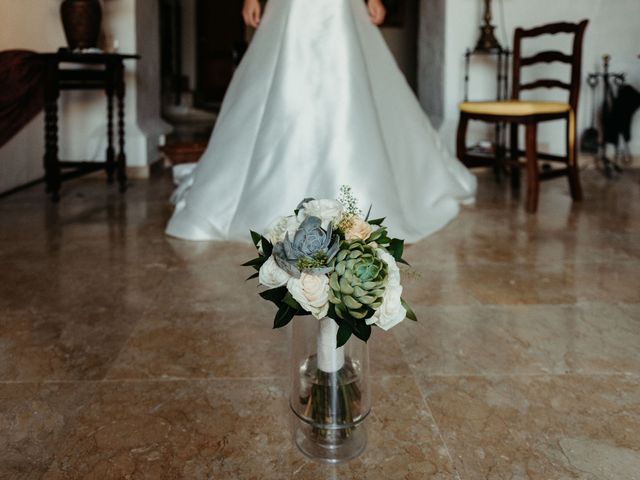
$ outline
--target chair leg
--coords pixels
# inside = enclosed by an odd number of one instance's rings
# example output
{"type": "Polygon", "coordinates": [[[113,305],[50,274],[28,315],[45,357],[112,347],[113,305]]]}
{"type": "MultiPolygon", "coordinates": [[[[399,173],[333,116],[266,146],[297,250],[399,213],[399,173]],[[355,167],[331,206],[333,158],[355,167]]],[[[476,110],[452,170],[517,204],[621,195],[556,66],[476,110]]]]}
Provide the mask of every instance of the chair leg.
{"type": "Polygon", "coordinates": [[[537,123],[530,123],[526,125],[526,148],[527,182],[527,210],[529,213],[533,213],[537,212],[540,182],[539,176],[537,150],[537,123]]]}
{"type": "Polygon", "coordinates": [[[457,158],[464,164],[466,164],[465,160],[467,155],[466,138],[467,130],[469,121],[469,117],[463,112],[461,112],[458,126],[457,135],[456,150],[457,158]]]}
{"type": "Polygon", "coordinates": [[[578,154],[576,138],[577,134],[575,117],[575,113],[571,111],[567,120],[567,147],[568,169],[568,178],[572,199],[575,201],[582,201],[583,196],[579,174],[578,154]]]}
{"type": "Polygon", "coordinates": [[[516,123],[511,123],[510,128],[510,168],[511,186],[513,190],[519,190],[520,187],[521,177],[519,162],[519,146],[518,129],[519,125],[516,123]]]}

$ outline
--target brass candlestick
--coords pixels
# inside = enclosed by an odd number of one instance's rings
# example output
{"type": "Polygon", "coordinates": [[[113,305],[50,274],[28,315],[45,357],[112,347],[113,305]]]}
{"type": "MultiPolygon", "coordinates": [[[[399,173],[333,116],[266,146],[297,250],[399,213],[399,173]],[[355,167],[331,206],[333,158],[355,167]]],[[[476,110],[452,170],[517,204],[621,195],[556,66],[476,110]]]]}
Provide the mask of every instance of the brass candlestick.
{"type": "Polygon", "coordinates": [[[495,35],[495,26],[491,24],[492,20],[492,15],[491,0],[484,0],[485,8],[484,19],[484,23],[480,28],[481,34],[475,48],[476,53],[477,52],[503,51],[502,47],[497,39],[495,35]]]}

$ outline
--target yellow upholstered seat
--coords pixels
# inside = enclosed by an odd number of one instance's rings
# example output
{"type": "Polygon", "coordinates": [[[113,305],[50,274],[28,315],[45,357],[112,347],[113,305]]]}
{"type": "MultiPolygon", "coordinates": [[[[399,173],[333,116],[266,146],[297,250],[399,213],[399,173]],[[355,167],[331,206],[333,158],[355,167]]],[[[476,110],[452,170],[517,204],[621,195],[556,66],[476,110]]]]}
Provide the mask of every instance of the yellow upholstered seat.
{"type": "Polygon", "coordinates": [[[470,114],[508,116],[522,116],[552,114],[559,114],[569,112],[571,108],[570,104],[558,102],[533,101],[507,100],[509,101],[470,102],[464,102],[459,105],[460,111],[470,114]]]}

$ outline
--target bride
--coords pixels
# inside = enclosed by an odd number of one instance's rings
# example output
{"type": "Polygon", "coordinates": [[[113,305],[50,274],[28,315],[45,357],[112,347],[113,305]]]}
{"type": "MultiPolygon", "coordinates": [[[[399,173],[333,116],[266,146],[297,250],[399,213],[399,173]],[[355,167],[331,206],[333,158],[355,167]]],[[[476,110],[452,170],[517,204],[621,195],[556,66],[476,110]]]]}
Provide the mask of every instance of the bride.
{"type": "Polygon", "coordinates": [[[284,215],[304,198],[336,198],[340,185],[349,185],[366,210],[373,203],[372,216],[387,217],[386,223],[393,235],[414,243],[443,227],[458,214],[460,203],[473,203],[476,186],[476,178],[447,152],[396,64],[378,28],[386,13],[380,0],[322,0],[269,0],[263,15],[258,0],[245,0],[243,15],[246,23],[257,28],[256,34],[227,92],[218,121],[208,147],[198,164],[187,167],[172,198],[176,208],[166,230],[168,235],[191,240],[249,240],[249,229],[263,231],[275,217],[284,215]]]}

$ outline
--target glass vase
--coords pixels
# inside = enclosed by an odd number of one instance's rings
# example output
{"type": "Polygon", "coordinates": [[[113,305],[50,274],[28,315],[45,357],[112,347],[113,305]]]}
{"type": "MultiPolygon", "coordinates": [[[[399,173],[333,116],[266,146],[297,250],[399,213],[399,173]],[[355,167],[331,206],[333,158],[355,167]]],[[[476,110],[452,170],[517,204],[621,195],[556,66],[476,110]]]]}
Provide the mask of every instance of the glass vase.
{"type": "Polygon", "coordinates": [[[341,463],[355,458],[364,451],[367,441],[367,434],[364,422],[370,411],[369,354],[367,344],[353,336],[344,347],[337,348],[337,338],[338,324],[329,317],[319,321],[311,317],[303,317],[294,319],[291,338],[291,383],[290,406],[295,415],[293,421],[293,441],[303,454],[315,460],[328,463],[341,463]]]}

